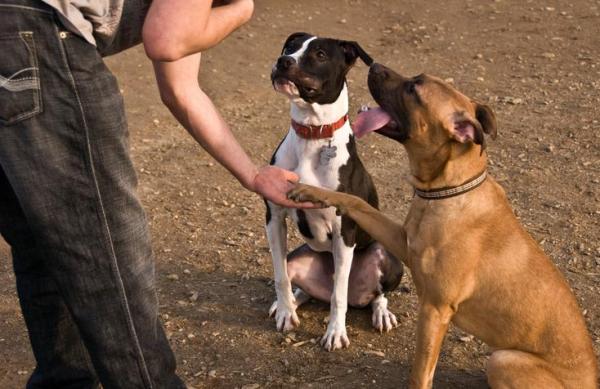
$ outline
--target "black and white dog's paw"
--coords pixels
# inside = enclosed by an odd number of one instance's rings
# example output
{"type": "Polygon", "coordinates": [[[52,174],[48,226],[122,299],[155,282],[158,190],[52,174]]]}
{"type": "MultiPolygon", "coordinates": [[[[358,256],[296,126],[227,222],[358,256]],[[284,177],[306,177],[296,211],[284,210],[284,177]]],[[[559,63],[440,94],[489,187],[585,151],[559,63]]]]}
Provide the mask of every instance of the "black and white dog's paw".
{"type": "Polygon", "coordinates": [[[395,327],[398,326],[397,318],[392,312],[388,310],[387,303],[387,299],[382,295],[380,295],[371,303],[373,312],[372,317],[372,323],[374,328],[381,332],[388,332],[395,327]]]}
{"type": "Polygon", "coordinates": [[[332,351],[343,348],[348,347],[350,344],[349,338],[348,338],[345,325],[343,322],[330,321],[326,332],[322,338],[320,344],[328,351],[332,351]]]}
{"type": "Polygon", "coordinates": [[[299,318],[298,318],[295,307],[288,306],[277,299],[271,306],[269,310],[269,316],[271,317],[275,316],[276,326],[279,331],[287,332],[292,330],[300,324],[299,318]]]}

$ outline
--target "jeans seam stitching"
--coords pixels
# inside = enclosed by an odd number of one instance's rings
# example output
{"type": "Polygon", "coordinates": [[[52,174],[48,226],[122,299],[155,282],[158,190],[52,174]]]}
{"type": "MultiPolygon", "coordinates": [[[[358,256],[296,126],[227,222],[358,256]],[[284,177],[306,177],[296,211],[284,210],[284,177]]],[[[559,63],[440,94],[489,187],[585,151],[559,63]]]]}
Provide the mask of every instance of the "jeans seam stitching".
{"type": "MultiPolygon", "coordinates": [[[[70,69],[66,52],[64,46],[64,42],[60,41],[59,47],[67,70],[68,76],[72,84],[81,116],[83,127],[85,131],[85,141],[86,153],[90,163],[90,172],[94,185],[96,201],[100,211],[100,215],[103,226],[105,243],[108,247],[112,265],[112,272],[117,281],[118,292],[121,302],[121,308],[125,311],[126,321],[136,349],[138,366],[140,370],[141,377],[149,389],[152,385],[147,367],[133,322],[126,295],[123,280],[120,273],[113,242],[105,211],[103,204],[98,182],[96,176],[94,167],[93,158],[89,136],[89,130],[83,108],[74,77],[70,69]]],[[[58,28],[55,28],[58,34],[58,28]]]]}
{"type": "Polygon", "coordinates": [[[30,56],[33,63],[36,84],[37,88],[34,91],[36,99],[36,106],[35,113],[39,113],[43,111],[43,102],[41,96],[41,83],[39,71],[39,64],[37,54],[37,45],[36,47],[34,36],[32,31],[26,31],[22,32],[19,32],[20,39],[24,42],[27,47],[29,47],[28,40],[24,37],[29,36],[31,45],[30,49],[31,51],[30,56]]]}

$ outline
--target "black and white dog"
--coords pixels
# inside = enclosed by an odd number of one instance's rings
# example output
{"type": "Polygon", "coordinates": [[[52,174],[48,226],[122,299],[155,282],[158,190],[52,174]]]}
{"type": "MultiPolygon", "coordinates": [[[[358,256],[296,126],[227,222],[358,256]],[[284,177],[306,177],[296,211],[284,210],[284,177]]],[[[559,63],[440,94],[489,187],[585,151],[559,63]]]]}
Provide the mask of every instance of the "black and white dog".
{"type": "MultiPolygon", "coordinates": [[[[337,215],[334,208],[303,210],[286,209],[267,201],[266,231],[272,255],[277,299],[268,313],[275,316],[277,328],[284,331],[290,330],[300,323],[295,309],[312,297],[331,303],[331,314],[327,329],[320,343],[329,351],[349,345],[345,324],[347,305],[362,307],[370,304],[373,310],[373,325],[381,331],[387,331],[397,324],[396,318],[387,308],[387,301],[383,293],[397,288],[403,273],[402,264],[356,225],[351,219],[337,215]],[[297,225],[306,242],[287,256],[286,219],[290,215],[297,225]],[[292,284],[299,288],[292,294],[292,284]]],[[[369,64],[373,61],[356,42],[320,38],[304,33],[294,33],[285,42],[282,53],[273,67],[271,78],[275,90],[287,96],[291,103],[291,127],[273,156],[271,164],[298,173],[301,182],[357,195],[377,208],[378,198],[372,180],[358,156],[354,138],[348,119],[348,97],[346,74],[358,58],[369,64]]]]}

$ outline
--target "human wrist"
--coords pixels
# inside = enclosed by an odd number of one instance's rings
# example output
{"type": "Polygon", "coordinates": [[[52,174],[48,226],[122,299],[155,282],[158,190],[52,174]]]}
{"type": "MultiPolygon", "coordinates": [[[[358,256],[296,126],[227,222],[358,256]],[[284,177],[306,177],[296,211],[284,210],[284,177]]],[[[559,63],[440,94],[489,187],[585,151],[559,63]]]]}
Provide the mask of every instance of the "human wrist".
{"type": "Polygon", "coordinates": [[[244,188],[250,191],[255,192],[257,191],[256,179],[259,174],[259,169],[255,166],[253,166],[249,171],[239,177],[239,181],[244,188]]]}

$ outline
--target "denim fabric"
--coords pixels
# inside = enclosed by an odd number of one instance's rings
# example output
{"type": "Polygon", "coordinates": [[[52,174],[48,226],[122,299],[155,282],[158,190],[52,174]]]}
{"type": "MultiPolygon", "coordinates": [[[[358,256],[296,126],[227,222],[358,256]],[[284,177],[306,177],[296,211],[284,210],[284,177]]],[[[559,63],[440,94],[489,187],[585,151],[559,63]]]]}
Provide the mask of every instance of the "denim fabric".
{"type": "Polygon", "coordinates": [[[100,382],[104,388],[183,388],[183,383],[175,374],[175,360],[159,320],[154,277],[154,266],[145,215],[136,195],[136,177],[128,152],[128,136],[123,104],[115,78],[106,67],[95,47],[80,37],[63,31],[52,8],[33,0],[1,0],[0,6],[0,232],[11,247],[19,297],[37,365],[27,384],[27,388],[96,388],[100,382]]]}

